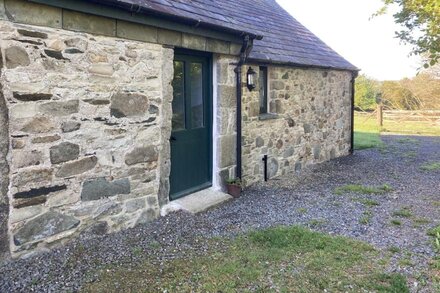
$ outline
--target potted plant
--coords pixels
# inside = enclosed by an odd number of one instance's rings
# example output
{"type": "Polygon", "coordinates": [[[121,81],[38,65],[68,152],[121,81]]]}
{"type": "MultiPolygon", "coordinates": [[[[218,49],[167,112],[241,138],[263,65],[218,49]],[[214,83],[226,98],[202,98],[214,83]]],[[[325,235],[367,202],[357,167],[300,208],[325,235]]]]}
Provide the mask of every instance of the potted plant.
{"type": "Polygon", "coordinates": [[[227,189],[228,193],[229,194],[235,198],[236,198],[240,197],[241,193],[242,185],[240,178],[236,178],[234,179],[230,179],[226,180],[227,189]]]}

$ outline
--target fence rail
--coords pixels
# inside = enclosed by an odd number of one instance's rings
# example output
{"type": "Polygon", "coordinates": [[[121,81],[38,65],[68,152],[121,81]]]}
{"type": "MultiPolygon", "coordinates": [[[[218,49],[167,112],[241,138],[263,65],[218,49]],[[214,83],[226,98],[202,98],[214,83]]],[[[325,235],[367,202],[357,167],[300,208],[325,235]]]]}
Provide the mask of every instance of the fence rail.
{"type": "Polygon", "coordinates": [[[440,123],[440,110],[419,110],[415,111],[397,110],[385,110],[381,111],[379,109],[373,112],[359,112],[360,115],[365,116],[380,116],[379,113],[382,112],[382,117],[377,117],[378,121],[382,120],[405,121],[413,121],[417,122],[418,121],[435,122],[440,123]]]}

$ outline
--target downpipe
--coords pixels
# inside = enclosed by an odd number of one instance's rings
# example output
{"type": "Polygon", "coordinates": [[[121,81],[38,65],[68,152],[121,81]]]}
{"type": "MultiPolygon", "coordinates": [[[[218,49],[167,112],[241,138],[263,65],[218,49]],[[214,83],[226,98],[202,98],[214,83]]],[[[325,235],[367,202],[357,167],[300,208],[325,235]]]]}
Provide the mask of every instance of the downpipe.
{"type": "Polygon", "coordinates": [[[358,75],[358,72],[352,72],[351,85],[351,127],[350,150],[350,154],[351,156],[354,152],[354,113],[355,105],[354,107],[355,99],[355,82],[358,75]]]}
{"type": "Polygon", "coordinates": [[[236,94],[237,98],[236,103],[236,134],[237,132],[236,141],[236,161],[237,163],[236,178],[242,179],[242,97],[243,93],[242,88],[242,67],[245,63],[253,47],[253,42],[254,38],[248,35],[244,35],[243,44],[240,53],[240,59],[235,69],[236,77],[236,94]]]}

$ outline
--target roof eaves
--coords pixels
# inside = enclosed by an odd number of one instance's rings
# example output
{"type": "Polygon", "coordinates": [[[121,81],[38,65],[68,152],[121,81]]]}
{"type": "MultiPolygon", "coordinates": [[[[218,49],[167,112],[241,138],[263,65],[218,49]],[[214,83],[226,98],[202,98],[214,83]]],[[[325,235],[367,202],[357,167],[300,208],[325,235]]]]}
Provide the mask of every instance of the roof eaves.
{"type": "Polygon", "coordinates": [[[131,4],[126,1],[116,0],[91,0],[91,2],[102,4],[116,8],[122,9],[131,13],[148,14],[153,14],[161,17],[165,17],[172,20],[189,24],[195,27],[203,27],[215,30],[217,30],[229,33],[243,37],[248,34],[251,38],[259,40],[263,39],[263,36],[253,32],[230,28],[219,24],[206,22],[199,19],[177,15],[171,11],[176,8],[170,8],[169,11],[165,11],[162,9],[154,9],[154,7],[149,8],[135,4],[131,4]]]}
{"type": "Polygon", "coordinates": [[[308,64],[298,63],[286,61],[276,61],[268,58],[266,59],[254,58],[250,57],[247,59],[247,63],[267,64],[284,66],[288,66],[300,68],[313,68],[327,70],[337,70],[355,72],[355,73],[360,71],[362,70],[353,65],[349,66],[337,66],[339,65],[331,66],[324,66],[313,64],[308,64]]]}

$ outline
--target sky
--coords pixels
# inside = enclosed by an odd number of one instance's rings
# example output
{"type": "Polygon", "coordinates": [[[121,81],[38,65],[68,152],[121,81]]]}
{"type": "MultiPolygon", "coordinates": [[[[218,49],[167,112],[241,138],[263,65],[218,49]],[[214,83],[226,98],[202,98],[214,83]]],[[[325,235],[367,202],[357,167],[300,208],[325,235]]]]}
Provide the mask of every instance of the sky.
{"type": "Polygon", "coordinates": [[[420,58],[416,56],[409,57],[410,47],[402,44],[395,37],[395,31],[399,30],[399,26],[395,24],[391,13],[370,19],[372,15],[381,7],[381,0],[277,0],[280,5],[328,45],[350,62],[362,70],[361,73],[379,80],[397,80],[407,77],[414,77],[421,64],[420,58]]]}

